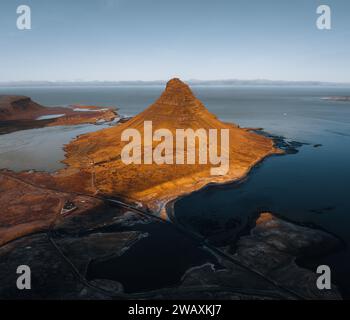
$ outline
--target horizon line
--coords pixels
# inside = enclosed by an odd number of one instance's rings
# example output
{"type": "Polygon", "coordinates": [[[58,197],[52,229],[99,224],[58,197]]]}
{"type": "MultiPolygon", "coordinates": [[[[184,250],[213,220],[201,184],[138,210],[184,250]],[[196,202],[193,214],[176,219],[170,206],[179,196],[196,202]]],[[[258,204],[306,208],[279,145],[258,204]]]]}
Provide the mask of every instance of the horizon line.
{"type": "MultiPolygon", "coordinates": [[[[262,85],[320,85],[318,86],[326,85],[339,86],[343,85],[350,86],[350,82],[319,81],[317,80],[281,80],[259,79],[237,79],[233,78],[225,79],[195,79],[191,79],[183,80],[182,81],[191,85],[262,85]]],[[[28,86],[32,85],[51,86],[87,85],[91,84],[100,85],[165,85],[170,80],[157,80],[27,80],[5,81],[0,81],[0,86],[28,86]]]]}

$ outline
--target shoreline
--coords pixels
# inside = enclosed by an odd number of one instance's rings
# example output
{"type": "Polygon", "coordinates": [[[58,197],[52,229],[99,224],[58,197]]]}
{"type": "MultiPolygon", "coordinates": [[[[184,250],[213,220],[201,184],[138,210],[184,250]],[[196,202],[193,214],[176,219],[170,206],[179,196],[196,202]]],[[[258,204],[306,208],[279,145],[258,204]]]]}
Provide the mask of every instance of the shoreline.
{"type": "MultiPolygon", "coordinates": [[[[165,209],[166,219],[168,216],[168,211],[171,217],[176,219],[173,211],[174,209],[174,204],[179,200],[194,193],[200,192],[208,188],[213,187],[224,187],[228,185],[238,185],[244,182],[248,178],[252,171],[257,169],[263,162],[271,157],[278,156],[284,156],[295,152],[294,146],[284,141],[286,138],[271,134],[265,131],[261,128],[241,128],[248,131],[252,131],[259,135],[266,136],[266,135],[274,141],[274,146],[277,147],[278,152],[272,152],[266,155],[252,164],[250,168],[248,168],[244,175],[238,178],[221,182],[217,182],[213,181],[206,184],[198,189],[176,196],[173,198],[166,201],[159,212],[165,209]],[[280,145],[278,146],[276,141],[279,141],[280,145]],[[281,141],[285,143],[284,145],[281,145],[281,141]],[[292,152],[288,151],[291,150],[292,152]]],[[[299,147],[307,143],[301,143],[296,141],[292,141],[292,143],[298,144],[298,148],[299,147]]]]}
{"type": "MultiPolygon", "coordinates": [[[[141,205],[141,208],[148,210],[150,209],[153,215],[164,220],[168,220],[167,213],[167,205],[173,201],[176,201],[194,192],[197,192],[204,188],[214,185],[221,185],[221,186],[238,182],[244,180],[249,174],[253,168],[270,156],[283,154],[281,150],[276,148],[272,143],[270,152],[259,158],[246,169],[243,174],[237,177],[237,173],[230,177],[224,176],[214,178],[210,177],[201,180],[199,186],[197,183],[189,192],[176,192],[168,197],[160,199],[158,198],[154,198],[146,200],[133,199],[122,196],[118,197],[127,203],[131,203],[136,207],[141,205]]],[[[11,179],[19,179],[24,183],[31,185],[41,190],[42,193],[52,192],[65,194],[73,197],[78,194],[83,197],[96,197],[88,192],[76,192],[72,190],[63,189],[60,185],[55,185],[55,175],[67,168],[50,173],[45,171],[31,170],[25,170],[18,172],[6,169],[2,169],[1,177],[8,177],[11,179]],[[48,181],[45,177],[50,179],[48,181]]],[[[28,224],[28,230],[31,230],[31,223],[40,223],[40,219],[28,224]]],[[[97,194],[97,197],[107,198],[109,195],[97,194]]],[[[20,226],[16,224],[9,228],[13,229],[20,226]]],[[[24,232],[20,238],[31,233],[24,232]]],[[[16,239],[16,237],[11,237],[11,241],[16,239]]],[[[72,141],[76,140],[79,136],[72,139],[72,141]]],[[[5,191],[2,197],[6,198],[5,191]]],[[[61,146],[64,149],[66,145],[61,146]]],[[[46,225],[44,220],[42,224],[46,225]]],[[[45,225],[43,229],[45,232],[45,225]]]]}
{"type": "MultiPolygon", "coordinates": [[[[199,182],[201,182],[199,188],[195,187],[191,190],[187,191],[183,193],[175,193],[166,197],[159,199],[155,200],[151,198],[150,199],[142,200],[138,199],[137,201],[140,202],[148,208],[155,214],[163,219],[167,219],[167,206],[176,201],[184,197],[191,195],[192,193],[199,192],[204,189],[213,186],[223,186],[243,182],[249,175],[252,170],[253,170],[267,159],[274,156],[281,156],[286,155],[286,152],[282,149],[276,146],[275,142],[274,142],[270,151],[270,152],[261,157],[254,162],[239,175],[235,174],[230,176],[226,175],[217,177],[213,179],[211,178],[215,176],[205,178],[199,182]]],[[[263,136],[263,134],[255,132],[257,134],[263,136]]],[[[120,198],[123,198],[122,194],[120,198]]],[[[246,128],[241,128],[244,130],[246,128]]]]}
{"type": "Polygon", "coordinates": [[[26,130],[37,129],[48,127],[49,127],[50,123],[54,122],[54,119],[46,119],[44,120],[10,120],[0,121],[0,135],[9,134],[14,132],[26,130]]]}
{"type": "MultiPolygon", "coordinates": [[[[295,263],[299,268],[314,272],[312,265],[319,265],[326,261],[331,261],[333,256],[344,253],[348,250],[348,247],[345,240],[338,235],[312,222],[302,222],[287,218],[281,212],[270,211],[271,214],[277,218],[285,222],[302,228],[306,228],[317,232],[321,232],[327,234],[337,241],[338,245],[330,251],[325,253],[316,254],[310,258],[309,256],[297,257],[296,256],[295,263]]],[[[182,195],[169,201],[166,205],[166,210],[167,218],[170,222],[175,224],[186,231],[188,231],[186,224],[180,221],[176,215],[175,207],[175,203],[191,195],[202,192],[209,188],[217,189],[220,188],[224,188],[227,186],[238,187],[243,183],[245,183],[254,172],[259,169],[260,165],[271,157],[288,155],[290,153],[286,152],[283,154],[274,154],[265,157],[250,169],[245,176],[237,180],[220,183],[210,183],[197,190],[195,190],[187,194],[182,195]]],[[[244,229],[243,233],[239,233],[235,241],[236,245],[241,238],[249,236],[252,230],[255,228],[257,219],[261,213],[257,214],[259,215],[250,218],[244,229]]],[[[348,297],[346,287],[337,279],[339,281],[332,282],[337,288],[342,298],[348,297]]],[[[189,232],[201,239],[205,241],[207,238],[195,229],[189,231],[189,232]]],[[[300,143],[300,147],[303,145],[309,145],[309,143],[300,143]]],[[[213,245],[220,250],[220,246],[213,245]]],[[[258,131],[266,133],[259,128],[258,131]]],[[[300,142],[292,141],[294,142],[298,144],[300,142]]]]}
{"type": "MultiPolygon", "coordinates": [[[[229,185],[239,184],[244,182],[244,180],[248,178],[251,172],[267,159],[274,156],[282,156],[286,154],[277,152],[272,152],[266,155],[251,165],[242,176],[232,179],[228,179],[224,181],[211,181],[205,184],[199,188],[182,194],[174,195],[175,196],[165,200],[161,208],[158,212],[162,218],[162,213],[166,214],[165,219],[168,218],[168,206],[173,206],[177,201],[190,195],[194,193],[200,192],[210,187],[223,187],[229,185]],[[163,212],[164,209],[167,212],[163,212]]],[[[174,217],[173,213],[170,215],[174,217]]]]}

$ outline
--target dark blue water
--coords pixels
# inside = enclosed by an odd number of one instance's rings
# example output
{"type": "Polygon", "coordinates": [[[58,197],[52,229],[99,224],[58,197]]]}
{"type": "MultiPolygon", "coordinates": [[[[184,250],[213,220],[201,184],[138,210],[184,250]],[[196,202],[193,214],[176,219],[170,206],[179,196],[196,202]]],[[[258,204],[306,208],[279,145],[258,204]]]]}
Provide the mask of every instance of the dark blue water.
{"type": "MultiPolygon", "coordinates": [[[[293,221],[313,224],[335,234],[344,240],[346,244],[350,245],[350,199],[349,192],[350,170],[350,103],[326,101],[321,97],[350,95],[350,88],[330,87],[198,87],[192,88],[198,98],[202,100],[209,110],[225,121],[231,121],[246,127],[263,127],[265,131],[277,135],[282,135],[288,139],[309,143],[300,148],[297,154],[269,158],[253,171],[245,181],[238,185],[219,187],[211,187],[183,198],[175,203],[175,214],[179,221],[219,244],[233,239],[249,229],[249,221],[261,211],[270,210],[293,221]]],[[[76,103],[118,106],[122,114],[133,115],[141,111],[155,100],[162,91],[163,87],[155,87],[35,88],[0,88],[1,94],[21,94],[30,96],[39,103],[52,106],[76,103]]],[[[344,293],[350,286],[350,257],[348,249],[321,260],[331,266],[336,283],[342,286],[344,293]]]]}
{"type": "MultiPolygon", "coordinates": [[[[233,240],[241,233],[248,230],[250,221],[256,217],[259,212],[269,210],[293,221],[313,224],[342,238],[346,244],[350,245],[350,203],[349,194],[350,168],[350,103],[338,103],[320,100],[321,96],[336,95],[350,95],[350,89],[302,88],[273,89],[268,88],[253,90],[247,89],[233,97],[231,108],[222,104],[217,113],[223,118],[237,121],[240,125],[256,127],[262,126],[268,132],[306,143],[297,154],[270,158],[262,163],[246,180],[238,185],[219,187],[210,187],[179,200],[175,205],[175,214],[179,221],[220,245],[233,240]]],[[[350,279],[350,251],[347,249],[318,261],[308,262],[308,266],[313,268],[319,263],[330,264],[336,282],[342,289],[345,295],[349,297],[350,279]]],[[[214,103],[213,91],[209,90],[202,96],[209,106],[214,103]]],[[[221,89],[220,99],[230,94],[221,89]]]]}
{"type": "MultiPolygon", "coordinates": [[[[135,230],[148,234],[148,236],[130,247],[123,255],[104,261],[95,260],[90,263],[87,273],[87,279],[109,279],[123,283],[125,292],[140,292],[167,287],[172,287],[178,285],[187,270],[193,267],[207,263],[211,264],[217,268],[220,268],[218,261],[209,251],[204,250],[199,242],[198,243],[189,238],[183,233],[168,224],[156,222],[143,225],[139,224],[130,229],[135,230]]],[[[121,231],[120,229],[112,227],[103,230],[108,232],[121,231]]]]}

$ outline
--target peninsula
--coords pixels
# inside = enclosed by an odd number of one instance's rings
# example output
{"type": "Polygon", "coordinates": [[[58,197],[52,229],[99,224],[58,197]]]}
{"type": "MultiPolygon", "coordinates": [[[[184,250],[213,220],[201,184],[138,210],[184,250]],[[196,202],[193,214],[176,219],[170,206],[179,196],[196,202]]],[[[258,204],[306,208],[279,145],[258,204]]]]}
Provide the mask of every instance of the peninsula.
{"type": "MultiPolygon", "coordinates": [[[[272,139],[248,131],[230,123],[224,123],[206,109],[204,105],[194,95],[188,85],[176,78],[168,82],[164,91],[156,102],[135,117],[126,122],[116,126],[96,132],[83,135],[73,141],[65,147],[67,168],[55,174],[54,179],[63,189],[101,195],[119,197],[143,204],[153,211],[160,211],[168,201],[184,194],[197,190],[209,183],[220,183],[239,179],[246,175],[252,167],[264,158],[275,153],[282,153],[274,145],[272,139]],[[124,164],[121,158],[121,152],[126,143],[121,140],[122,132],[126,129],[135,129],[143,133],[145,121],[152,121],[153,130],[165,128],[175,135],[176,129],[198,129],[202,128],[207,131],[211,129],[221,130],[226,128],[229,132],[229,169],[227,174],[219,176],[210,175],[211,164],[144,164],[124,164]]],[[[152,149],[154,150],[157,144],[153,142],[152,149]]]]}
{"type": "Polygon", "coordinates": [[[116,109],[94,106],[89,106],[73,105],[69,107],[45,107],[35,102],[29,97],[24,96],[0,95],[0,133],[7,133],[19,130],[49,126],[66,125],[74,125],[86,123],[96,123],[100,121],[113,121],[117,116],[116,109]]]}
{"type": "MultiPolygon", "coordinates": [[[[236,125],[222,122],[205,108],[203,104],[194,96],[188,85],[177,79],[172,79],[167,84],[165,90],[157,101],[141,113],[128,121],[96,132],[80,136],[65,147],[67,168],[52,174],[43,172],[22,172],[0,171],[1,191],[1,203],[8,213],[0,216],[0,224],[7,227],[0,228],[0,245],[21,236],[40,230],[46,230],[56,218],[62,219],[60,213],[66,201],[74,201],[80,210],[73,211],[73,215],[94,209],[100,205],[100,201],[76,201],[78,195],[120,198],[129,203],[140,205],[144,208],[167,218],[165,206],[168,202],[182,195],[199,189],[209,183],[221,183],[236,180],[245,176],[253,166],[266,157],[281,151],[275,147],[272,139],[240,128],[236,125]],[[143,130],[144,121],[152,121],[154,129],[166,128],[172,132],[182,128],[228,129],[230,137],[229,160],[229,169],[226,175],[215,176],[211,175],[212,164],[132,164],[126,165],[121,160],[121,151],[126,142],[121,142],[121,135],[124,129],[131,128],[143,130]],[[49,211],[46,204],[51,204],[49,211]]],[[[26,118],[36,116],[52,110],[36,104],[28,98],[15,101],[15,109],[18,104],[30,110],[26,118]]]]}

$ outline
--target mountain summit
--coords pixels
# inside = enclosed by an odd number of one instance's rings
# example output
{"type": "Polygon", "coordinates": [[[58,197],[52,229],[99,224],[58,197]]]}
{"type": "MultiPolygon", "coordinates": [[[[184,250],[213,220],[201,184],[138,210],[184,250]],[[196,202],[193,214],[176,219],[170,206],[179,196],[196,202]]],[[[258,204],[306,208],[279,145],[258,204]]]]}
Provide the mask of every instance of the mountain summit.
{"type": "Polygon", "coordinates": [[[181,128],[185,129],[190,128],[195,129],[202,128],[206,129],[217,128],[226,128],[226,125],[217,120],[216,116],[209,112],[199,99],[196,98],[189,86],[176,77],[167,82],[165,89],[156,101],[142,112],[129,121],[126,126],[139,129],[143,128],[144,121],[152,121],[153,123],[154,130],[165,128],[174,131],[181,128]]]}
{"type": "Polygon", "coordinates": [[[171,105],[175,106],[182,107],[188,106],[188,104],[197,100],[193,94],[189,86],[177,78],[172,78],[174,79],[169,80],[164,91],[160,97],[154,104],[162,104],[171,105]]]}

